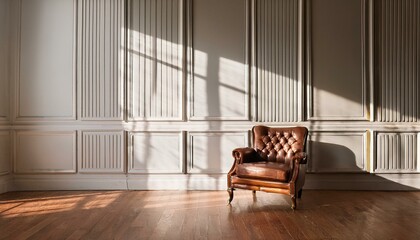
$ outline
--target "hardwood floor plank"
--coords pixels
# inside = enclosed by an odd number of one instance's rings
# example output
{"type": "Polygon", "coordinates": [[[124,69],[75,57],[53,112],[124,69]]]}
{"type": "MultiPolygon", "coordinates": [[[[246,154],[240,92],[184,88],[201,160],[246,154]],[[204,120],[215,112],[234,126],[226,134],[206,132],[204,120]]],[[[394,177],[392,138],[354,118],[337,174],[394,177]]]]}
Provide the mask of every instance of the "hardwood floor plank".
{"type": "Polygon", "coordinates": [[[365,239],[369,240],[384,239],[420,239],[420,192],[318,191],[305,191],[304,197],[298,201],[298,209],[294,211],[290,209],[290,199],[284,195],[257,192],[254,197],[250,191],[235,191],[235,197],[231,205],[226,205],[227,195],[226,191],[49,191],[47,192],[13,192],[0,195],[0,239],[160,239],[282,239],[365,239]]]}

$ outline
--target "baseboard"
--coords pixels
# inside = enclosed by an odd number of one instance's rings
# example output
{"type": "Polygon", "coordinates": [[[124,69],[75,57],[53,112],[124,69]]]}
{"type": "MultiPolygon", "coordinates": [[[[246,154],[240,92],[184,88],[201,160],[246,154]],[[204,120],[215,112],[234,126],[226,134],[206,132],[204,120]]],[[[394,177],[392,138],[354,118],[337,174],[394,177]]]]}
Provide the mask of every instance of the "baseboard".
{"type": "Polygon", "coordinates": [[[191,174],[187,175],[145,175],[129,176],[128,181],[128,185],[130,190],[226,190],[227,186],[225,174],[214,174],[210,175],[200,174],[191,174]]]}
{"type": "Polygon", "coordinates": [[[4,176],[0,176],[0,194],[5,193],[11,191],[13,191],[11,177],[10,175],[2,175],[4,176]]]}
{"type": "Polygon", "coordinates": [[[15,175],[14,180],[14,186],[16,191],[56,190],[222,190],[226,189],[226,175],[222,174],[212,175],[198,175],[159,174],[155,175],[132,175],[128,176],[124,175],[41,175],[15,175]]]}
{"type": "Polygon", "coordinates": [[[16,191],[59,190],[127,190],[127,184],[125,175],[86,175],[88,176],[82,175],[14,175],[14,188],[16,191]]]}
{"type": "Polygon", "coordinates": [[[420,174],[307,174],[304,188],[307,189],[334,190],[372,190],[395,191],[401,191],[420,190],[420,174]]]}
{"type": "MultiPolygon", "coordinates": [[[[13,179],[13,189],[18,191],[39,190],[226,190],[226,174],[221,174],[208,175],[204,174],[179,174],[131,175],[127,176],[123,174],[113,175],[88,175],[77,174],[73,175],[15,175],[13,179]]],[[[304,189],[310,189],[333,190],[396,190],[400,191],[415,190],[420,190],[420,174],[385,174],[381,175],[365,174],[307,174],[304,189]]],[[[5,191],[10,191],[10,182],[0,180],[0,190],[5,191]]]]}

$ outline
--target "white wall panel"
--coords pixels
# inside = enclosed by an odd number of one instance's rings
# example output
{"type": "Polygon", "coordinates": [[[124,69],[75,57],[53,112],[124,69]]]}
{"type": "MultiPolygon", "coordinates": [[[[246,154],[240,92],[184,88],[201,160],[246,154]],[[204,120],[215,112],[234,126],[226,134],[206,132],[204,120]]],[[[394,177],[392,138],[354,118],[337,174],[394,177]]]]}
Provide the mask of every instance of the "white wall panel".
{"type": "Polygon", "coordinates": [[[122,119],[123,102],[122,100],[124,57],[124,45],[125,37],[124,23],[125,17],[124,0],[103,0],[99,1],[91,0],[78,0],[78,23],[79,41],[78,50],[79,56],[78,61],[78,75],[80,80],[81,110],[81,118],[84,120],[118,120],[122,119]]]}
{"type": "Polygon", "coordinates": [[[81,141],[82,151],[79,163],[79,172],[83,172],[120,173],[124,171],[124,151],[125,153],[124,135],[122,131],[82,131],[81,136],[81,141]]]}
{"type": "Polygon", "coordinates": [[[415,122],[419,121],[420,114],[419,93],[419,72],[420,56],[419,52],[420,46],[420,2],[416,0],[401,0],[397,1],[384,0],[380,1],[375,1],[375,17],[376,25],[375,40],[377,38],[375,66],[377,69],[376,82],[377,106],[377,120],[383,122],[415,122]]]}
{"type": "Polygon", "coordinates": [[[232,150],[239,147],[248,147],[248,132],[189,132],[188,159],[188,173],[227,173],[232,166],[233,163],[232,150]]]}
{"type": "Polygon", "coordinates": [[[20,30],[20,76],[17,83],[17,118],[74,118],[74,104],[75,100],[74,95],[75,92],[73,55],[74,51],[74,0],[21,0],[21,7],[20,30]]]}
{"type": "Polygon", "coordinates": [[[308,172],[360,172],[365,171],[367,167],[366,158],[366,141],[365,132],[311,132],[308,139],[309,165],[308,172]]]}
{"type": "Polygon", "coordinates": [[[362,0],[314,0],[308,2],[310,18],[307,37],[308,37],[309,52],[308,61],[308,79],[309,83],[308,96],[308,118],[312,120],[367,120],[367,107],[366,102],[367,90],[366,69],[367,56],[366,53],[366,44],[367,39],[366,30],[366,1],[362,0]]]}
{"type": "Polygon", "coordinates": [[[183,35],[182,20],[182,0],[134,0],[129,2],[129,20],[128,24],[129,38],[128,52],[129,56],[128,72],[129,84],[129,118],[133,120],[139,120],[162,119],[166,120],[181,119],[182,115],[183,83],[182,73],[183,63],[182,57],[183,53],[182,40],[183,35]]]}
{"type": "Polygon", "coordinates": [[[9,173],[11,169],[10,168],[10,164],[11,160],[10,155],[11,150],[10,137],[10,133],[7,131],[0,131],[0,175],[9,173]]]}
{"type": "Polygon", "coordinates": [[[182,134],[178,132],[131,132],[129,135],[129,162],[128,173],[182,173],[182,152],[183,145],[182,134]]]}
{"type": "Polygon", "coordinates": [[[414,172],[418,171],[418,163],[419,159],[418,154],[418,144],[417,133],[378,133],[376,141],[376,160],[374,163],[374,172],[414,172]]]}
{"type": "Polygon", "coordinates": [[[10,9],[9,8],[9,0],[0,0],[0,121],[6,119],[9,115],[9,82],[10,78],[9,71],[10,61],[9,50],[11,47],[9,39],[10,39],[9,28],[10,28],[9,13],[10,9]]]}
{"type": "Polygon", "coordinates": [[[190,119],[195,120],[245,120],[249,119],[249,78],[247,65],[248,61],[247,46],[247,31],[248,25],[247,5],[248,1],[244,0],[229,0],[231,1],[219,0],[210,1],[204,0],[192,0],[192,17],[190,20],[190,42],[189,47],[192,48],[188,59],[192,73],[189,77],[190,83],[190,119]]]}
{"type": "Polygon", "coordinates": [[[307,126],[312,131],[308,143],[310,178],[315,180],[314,185],[307,181],[307,187],[330,188],[375,188],[377,183],[401,189],[419,186],[419,171],[418,137],[420,126],[410,123],[418,121],[419,38],[420,4],[417,0],[128,0],[0,0],[0,122],[0,173],[10,180],[6,185],[20,190],[37,189],[105,189],[109,188],[174,189],[223,189],[226,183],[226,173],[233,164],[232,152],[234,148],[248,146],[250,128],[258,122],[278,127],[293,124],[307,126]],[[40,120],[69,120],[55,123],[40,120]],[[7,123],[9,117],[15,121],[11,127],[7,123]]]}
{"type": "Polygon", "coordinates": [[[262,0],[256,2],[256,50],[257,54],[256,58],[257,76],[257,121],[268,122],[297,122],[300,110],[298,104],[299,98],[298,59],[298,0],[262,0]]]}
{"type": "Polygon", "coordinates": [[[16,136],[15,148],[16,148],[14,167],[16,173],[72,173],[76,172],[76,133],[73,131],[17,131],[16,136]]]}

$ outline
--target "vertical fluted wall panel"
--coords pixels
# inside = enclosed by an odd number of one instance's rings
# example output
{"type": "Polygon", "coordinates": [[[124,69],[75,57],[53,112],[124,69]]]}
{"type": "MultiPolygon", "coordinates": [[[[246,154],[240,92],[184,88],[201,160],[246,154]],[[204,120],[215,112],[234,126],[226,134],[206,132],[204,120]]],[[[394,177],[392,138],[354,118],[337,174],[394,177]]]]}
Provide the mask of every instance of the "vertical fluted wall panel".
{"type": "Polygon", "coordinates": [[[123,159],[124,153],[123,136],[123,132],[82,132],[82,152],[81,161],[79,165],[79,170],[82,172],[123,172],[123,159]]]}
{"type": "Polygon", "coordinates": [[[79,0],[78,5],[79,41],[79,74],[81,86],[81,118],[85,120],[117,120],[122,119],[122,110],[123,106],[121,98],[123,83],[124,49],[124,20],[125,16],[124,0],[79,0]]]}
{"type": "Polygon", "coordinates": [[[130,107],[129,118],[133,120],[168,119],[179,119],[181,115],[180,105],[182,84],[181,72],[182,64],[182,43],[180,40],[182,36],[181,27],[180,0],[134,0],[130,2],[129,9],[130,13],[128,27],[129,35],[129,67],[128,74],[130,87],[129,88],[129,103],[130,107]]]}
{"type": "Polygon", "coordinates": [[[376,53],[377,79],[377,94],[378,98],[377,107],[377,120],[383,122],[419,122],[419,93],[420,45],[420,2],[417,0],[382,0],[375,2],[376,8],[375,14],[377,23],[375,37],[377,40],[376,53]]]}
{"type": "Polygon", "coordinates": [[[395,172],[404,171],[411,172],[417,170],[417,159],[418,161],[417,152],[417,133],[378,133],[377,138],[377,146],[376,163],[375,172],[395,172]]]}
{"type": "Polygon", "coordinates": [[[298,53],[298,0],[261,0],[256,2],[256,47],[257,57],[257,121],[268,122],[294,122],[298,121],[298,53]]]}

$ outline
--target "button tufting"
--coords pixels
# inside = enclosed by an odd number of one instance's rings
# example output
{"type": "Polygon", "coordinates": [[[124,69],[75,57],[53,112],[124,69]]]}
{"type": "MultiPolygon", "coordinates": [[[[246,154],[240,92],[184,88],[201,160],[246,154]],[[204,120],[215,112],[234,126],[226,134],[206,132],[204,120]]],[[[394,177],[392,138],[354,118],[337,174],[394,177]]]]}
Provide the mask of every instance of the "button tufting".
{"type": "Polygon", "coordinates": [[[286,144],[287,141],[283,136],[280,140],[280,144],[282,145],[286,144]]]}
{"type": "Polygon", "coordinates": [[[292,137],[288,139],[288,144],[291,145],[296,142],[295,138],[292,137]]]}
{"type": "Polygon", "coordinates": [[[262,138],[262,141],[266,144],[271,141],[271,138],[267,136],[266,136],[262,138]]]}

